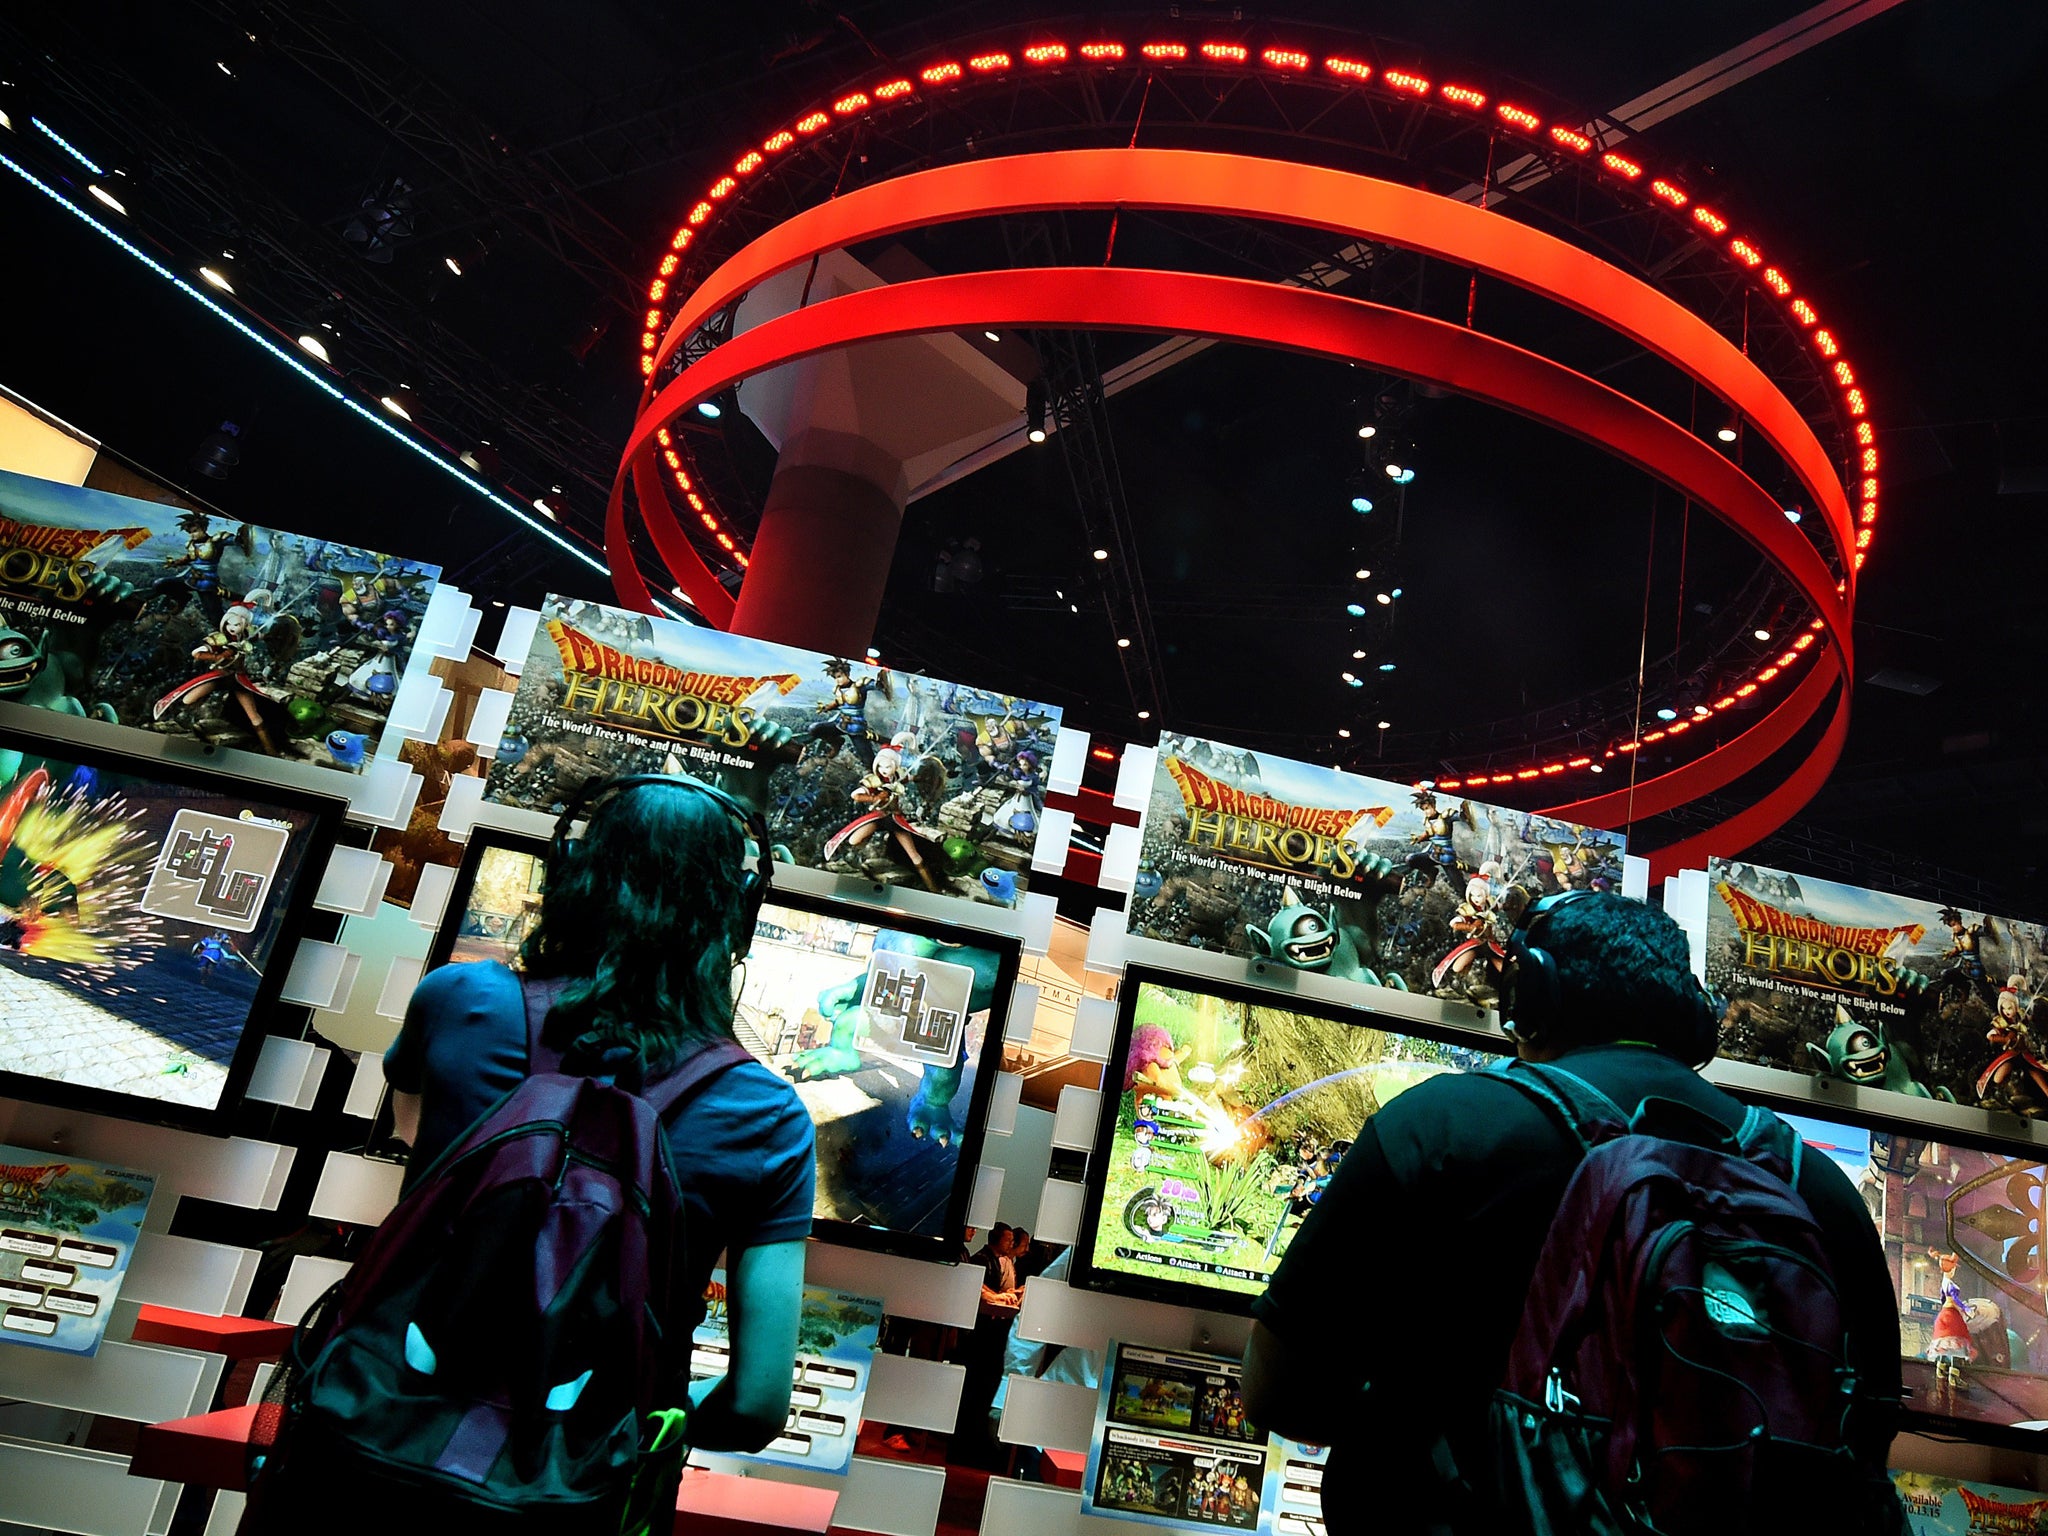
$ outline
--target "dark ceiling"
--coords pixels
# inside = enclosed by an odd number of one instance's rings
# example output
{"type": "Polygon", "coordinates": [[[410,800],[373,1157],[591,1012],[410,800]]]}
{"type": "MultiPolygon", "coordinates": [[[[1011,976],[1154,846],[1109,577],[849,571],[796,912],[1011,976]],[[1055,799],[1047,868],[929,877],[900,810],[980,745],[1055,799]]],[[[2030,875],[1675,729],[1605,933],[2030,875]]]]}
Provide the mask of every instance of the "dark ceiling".
{"type": "MultiPolygon", "coordinates": [[[[375,293],[419,357],[462,358],[472,413],[512,399],[561,450],[506,445],[507,474],[594,519],[603,493],[582,470],[623,439],[637,393],[637,294],[680,211],[737,151],[850,80],[988,25],[987,6],[912,4],[399,3],[321,0],[276,12],[214,0],[39,7],[0,22],[0,61],[24,93],[53,70],[143,105],[159,132],[125,169],[146,200],[154,159],[218,154],[221,173],[321,250],[328,301],[375,293]],[[399,176],[415,188],[417,231],[388,264],[368,265],[341,235],[364,198],[399,176]],[[423,119],[465,122],[512,173],[483,177],[425,143],[423,119]],[[290,41],[310,29],[358,71],[344,80],[290,41]]],[[[2040,708],[2048,479],[2047,303],[2037,274],[2048,218],[2032,186],[2048,67],[2048,9],[1994,0],[1827,5],[1856,24],[1650,128],[1643,152],[1686,173],[1793,265],[1853,350],[1878,407],[1888,505],[1859,599],[1857,723],[1835,780],[1765,855],[1899,888],[1977,882],[1986,900],[2025,916],[2048,842],[2040,708]]],[[[1347,509],[1362,462],[1354,426],[1389,382],[1336,365],[1223,346],[1112,399],[1108,419],[1159,648],[1163,723],[1351,764],[1415,770],[1402,737],[1510,718],[1620,682],[1732,610],[1756,564],[1744,545],[1602,454],[1489,407],[1404,394],[1418,478],[1363,519],[1347,509]],[[1342,614],[1358,567],[1404,588],[1393,628],[1342,614]],[[1343,685],[1353,648],[1370,651],[1369,688],[1343,685]]],[[[211,498],[229,510],[441,560],[480,592],[529,600],[548,588],[602,597],[606,584],[350,415],[16,180],[0,186],[20,286],[0,338],[0,379],[174,479],[199,437],[224,417],[246,425],[244,464],[211,498]]],[[[925,669],[1054,699],[1112,735],[1138,734],[1103,612],[1050,596],[1088,588],[1088,550],[1059,455],[1042,448],[1017,454],[911,507],[877,643],[925,669]],[[980,541],[988,574],[965,595],[930,591],[937,553],[968,537],[980,541]]],[[[1790,0],[1695,7],[1459,0],[1378,10],[1374,33],[1422,64],[1603,112],[1805,12],[1790,0]]],[[[1181,18],[1281,27],[1283,15],[1183,4],[1181,18]]],[[[252,261],[255,220],[193,232],[252,261]]],[[[1343,27],[1357,6],[1292,5],[1283,19],[1343,27]]],[[[1106,25],[1169,25],[1165,7],[1102,7],[1106,25]]],[[[735,424],[736,462],[763,475],[772,457],[735,424]]],[[[1063,11],[1005,6],[1006,28],[1063,11]]]]}

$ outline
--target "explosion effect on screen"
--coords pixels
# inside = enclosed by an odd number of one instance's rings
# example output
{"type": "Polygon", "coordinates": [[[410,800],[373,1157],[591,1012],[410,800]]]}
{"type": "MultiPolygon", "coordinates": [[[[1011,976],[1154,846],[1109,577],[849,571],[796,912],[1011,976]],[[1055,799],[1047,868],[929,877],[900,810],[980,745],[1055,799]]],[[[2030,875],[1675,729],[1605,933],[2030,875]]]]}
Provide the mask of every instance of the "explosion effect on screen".
{"type": "Polygon", "coordinates": [[[118,794],[96,795],[91,770],[79,769],[62,788],[53,790],[48,772],[40,767],[14,781],[0,805],[0,942],[20,953],[59,964],[107,968],[133,962],[156,935],[154,921],[137,909],[144,888],[149,841],[137,823],[140,813],[118,794]]]}

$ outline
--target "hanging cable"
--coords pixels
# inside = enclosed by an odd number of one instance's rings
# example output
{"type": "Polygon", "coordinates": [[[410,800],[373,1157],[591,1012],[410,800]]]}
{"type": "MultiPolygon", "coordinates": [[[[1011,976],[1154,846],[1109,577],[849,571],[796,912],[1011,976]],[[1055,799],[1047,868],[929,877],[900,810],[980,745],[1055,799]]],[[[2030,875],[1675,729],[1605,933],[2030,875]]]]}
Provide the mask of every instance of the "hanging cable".
{"type": "Polygon", "coordinates": [[[1636,749],[1630,752],[1630,774],[1627,805],[1623,831],[1625,837],[1632,830],[1634,801],[1641,755],[1642,710],[1646,681],[1647,643],[1651,603],[1657,528],[1657,492],[1653,487],[1639,647],[1637,685],[1631,739],[1636,749]]]}

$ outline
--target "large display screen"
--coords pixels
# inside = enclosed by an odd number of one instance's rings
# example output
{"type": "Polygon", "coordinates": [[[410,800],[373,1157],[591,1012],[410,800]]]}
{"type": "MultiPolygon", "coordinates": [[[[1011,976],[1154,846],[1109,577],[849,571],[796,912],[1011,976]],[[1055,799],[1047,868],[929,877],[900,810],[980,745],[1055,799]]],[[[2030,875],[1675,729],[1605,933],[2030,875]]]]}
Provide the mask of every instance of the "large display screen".
{"type": "Polygon", "coordinates": [[[1385,1029],[1358,1014],[1325,1014],[1256,991],[1188,986],[1186,979],[1134,968],[1126,972],[1111,1068],[1116,1102],[1099,1123],[1074,1271],[1078,1284],[1241,1312],[1265,1286],[1364,1122],[1405,1089],[1437,1073],[1479,1067],[1494,1057],[1476,1036],[1462,1043],[1385,1029]]]}
{"type": "MultiPolygon", "coordinates": [[[[763,908],[739,983],[734,1033],[759,1060],[793,1084],[817,1126],[817,1194],[814,1215],[823,1237],[916,1254],[951,1257],[960,1239],[1018,959],[1018,943],[930,922],[882,915],[857,905],[778,893],[763,908]]],[[[479,830],[472,841],[434,959],[438,962],[496,959],[513,966],[541,908],[544,867],[541,843],[479,830]]]]}
{"type": "Polygon", "coordinates": [[[2048,1306],[2044,1306],[2043,1214],[2048,1172],[2041,1159],[1960,1145],[1935,1137],[1871,1129],[1785,1113],[1808,1145],[1834,1159],[1860,1191],[1880,1233],[1899,1304],[1906,1408],[1959,1426],[1978,1425],[2029,1431],[2048,1429],[2048,1306]]]}
{"type": "Polygon", "coordinates": [[[326,865],[340,802],[0,730],[0,1095],[68,1103],[103,1112],[218,1130],[247,1080],[262,1031],[252,1027],[281,987],[304,908],[326,865]]]}

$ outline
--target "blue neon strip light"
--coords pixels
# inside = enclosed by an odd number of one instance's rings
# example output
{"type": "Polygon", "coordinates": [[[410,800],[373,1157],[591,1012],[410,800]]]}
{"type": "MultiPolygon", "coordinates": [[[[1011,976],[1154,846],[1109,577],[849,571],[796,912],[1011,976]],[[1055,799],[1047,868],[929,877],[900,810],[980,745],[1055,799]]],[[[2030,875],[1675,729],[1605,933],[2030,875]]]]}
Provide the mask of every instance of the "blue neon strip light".
{"type": "Polygon", "coordinates": [[[34,126],[76,160],[88,171],[95,176],[101,176],[106,173],[83,152],[51,128],[38,117],[31,116],[31,121],[34,126]]]}
{"type": "MultiPolygon", "coordinates": [[[[238,331],[354,413],[593,570],[609,577],[609,567],[590,553],[462,469],[343,391],[326,377],[205,294],[91,214],[80,208],[13,159],[0,153],[0,163],[238,331]]],[[[89,166],[90,162],[38,120],[33,120],[41,130],[89,166]]],[[[657,598],[657,605],[672,618],[682,616],[657,598]]]]}

